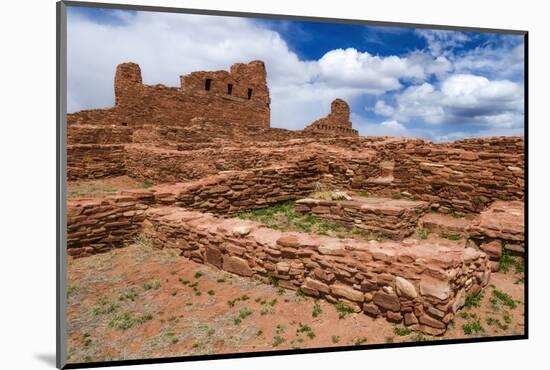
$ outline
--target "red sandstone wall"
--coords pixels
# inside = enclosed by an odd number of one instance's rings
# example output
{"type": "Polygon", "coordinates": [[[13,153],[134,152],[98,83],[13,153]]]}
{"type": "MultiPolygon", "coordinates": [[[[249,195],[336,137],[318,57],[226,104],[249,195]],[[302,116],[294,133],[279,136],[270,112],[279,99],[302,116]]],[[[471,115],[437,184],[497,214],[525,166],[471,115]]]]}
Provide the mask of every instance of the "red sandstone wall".
{"type": "Polygon", "coordinates": [[[128,143],[132,142],[132,135],[134,130],[130,127],[110,125],[90,125],[84,124],[80,125],[74,124],[76,125],[69,125],[67,132],[67,144],[113,144],[128,143]]]}
{"type": "Polygon", "coordinates": [[[210,72],[197,72],[182,77],[182,88],[173,88],[160,85],[151,86],[143,85],[139,65],[132,63],[125,63],[118,65],[115,77],[115,107],[111,109],[76,112],[68,115],[68,126],[76,124],[90,124],[99,125],[104,124],[127,125],[135,128],[148,124],[161,126],[167,124],[185,127],[195,124],[215,124],[218,131],[223,131],[228,126],[240,130],[257,130],[269,128],[270,122],[269,92],[267,87],[265,65],[259,61],[254,61],[248,64],[237,64],[233,66],[230,73],[224,71],[210,72]],[[210,92],[205,90],[205,81],[209,77],[212,81],[210,92]],[[230,82],[234,87],[230,95],[226,87],[230,82]],[[251,92],[250,100],[248,96],[249,88],[251,92]]]}
{"type": "Polygon", "coordinates": [[[305,294],[325,299],[333,303],[340,302],[358,312],[363,311],[367,314],[376,317],[381,316],[393,322],[403,322],[414,329],[435,335],[443,333],[456,312],[463,306],[467,293],[474,294],[487,284],[490,274],[485,253],[448,242],[442,246],[433,242],[411,243],[404,249],[402,245],[391,242],[381,243],[339,239],[273,230],[254,222],[235,219],[219,219],[207,214],[167,208],[150,208],[147,212],[143,231],[146,237],[153,239],[160,247],[178,248],[183,255],[199,263],[206,263],[230,272],[249,277],[255,276],[265,279],[269,276],[277,278],[281,286],[292,289],[301,288],[305,294]]]}
{"type": "Polygon", "coordinates": [[[67,150],[67,177],[69,181],[81,179],[92,179],[113,176],[117,176],[125,174],[125,151],[123,145],[110,145],[84,144],[82,145],[68,145],[67,150]]]}
{"type": "Polygon", "coordinates": [[[358,132],[352,128],[352,124],[349,120],[350,113],[348,104],[343,99],[335,99],[331,104],[331,111],[328,116],[315,121],[309,125],[303,130],[306,132],[321,132],[330,133],[335,136],[358,136],[358,132]]]}

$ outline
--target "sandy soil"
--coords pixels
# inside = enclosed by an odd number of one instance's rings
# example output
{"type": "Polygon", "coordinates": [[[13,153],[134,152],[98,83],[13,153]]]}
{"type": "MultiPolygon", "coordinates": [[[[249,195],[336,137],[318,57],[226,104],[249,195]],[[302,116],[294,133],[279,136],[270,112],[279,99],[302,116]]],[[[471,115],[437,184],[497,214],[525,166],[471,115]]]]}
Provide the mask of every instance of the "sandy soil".
{"type": "Polygon", "coordinates": [[[83,362],[259,351],[295,348],[305,348],[432,340],[481,336],[523,334],[524,310],[522,273],[494,273],[478,307],[465,308],[444,336],[432,337],[408,331],[401,325],[396,325],[381,319],[375,320],[361,313],[341,317],[333,305],[327,302],[297,295],[293,292],[230,274],[206,265],[197,264],[179,256],[175,250],[156,250],[143,241],[128,247],[93,256],[69,261],[68,308],[68,362],[74,363],[83,362]]]}
{"type": "Polygon", "coordinates": [[[151,184],[145,184],[128,176],[118,176],[116,177],[111,177],[107,178],[86,180],[70,181],[67,184],[67,193],[69,198],[75,197],[92,196],[103,194],[108,194],[115,193],[120,190],[137,189],[149,186],[151,184]]]}

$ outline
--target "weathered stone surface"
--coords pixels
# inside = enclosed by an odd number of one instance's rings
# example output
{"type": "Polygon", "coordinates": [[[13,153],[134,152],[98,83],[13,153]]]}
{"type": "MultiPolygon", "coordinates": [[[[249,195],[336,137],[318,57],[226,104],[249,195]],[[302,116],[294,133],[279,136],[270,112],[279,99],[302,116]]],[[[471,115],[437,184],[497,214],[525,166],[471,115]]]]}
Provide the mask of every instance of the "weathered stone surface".
{"type": "Polygon", "coordinates": [[[358,302],[363,302],[364,298],[364,297],[363,293],[359,291],[349,287],[345,285],[337,284],[330,286],[331,293],[336,296],[345,298],[351,301],[358,302]]]}
{"type": "Polygon", "coordinates": [[[325,294],[329,294],[330,292],[330,287],[326,284],[323,283],[319,281],[308,277],[309,278],[306,278],[304,282],[304,286],[310,289],[318,291],[325,294]]]}
{"type": "Polygon", "coordinates": [[[448,282],[433,278],[434,277],[424,275],[420,281],[420,294],[434,297],[443,300],[449,298],[451,291],[450,287],[448,282]]]}
{"type": "Polygon", "coordinates": [[[452,312],[455,313],[461,308],[464,306],[466,297],[466,293],[465,289],[460,289],[462,290],[459,290],[454,299],[454,301],[452,305],[452,312]]]}
{"type": "Polygon", "coordinates": [[[404,314],[404,324],[407,326],[414,325],[418,323],[418,318],[417,320],[416,316],[412,313],[409,312],[404,314]]]}
{"type": "Polygon", "coordinates": [[[423,315],[419,317],[419,322],[422,324],[438,329],[445,329],[446,327],[444,323],[430,316],[426,315],[423,315]]]}
{"type": "Polygon", "coordinates": [[[493,240],[493,241],[485,243],[480,244],[480,249],[484,251],[489,257],[496,260],[499,259],[502,254],[502,242],[499,240],[493,240]]]}
{"type": "Polygon", "coordinates": [[[345,253],[345,246],[338,241],[333,240],[325,243],[318,247],[319,254],[320,253],[324,255],[344,255],[345,253]]]}
{"type": "Polygon", "coordinates": [[[395,283],[397,291],[398,296],[404,296],[410,298],[415,298],[419,295],[418,294],[414,285],[408,280],[399,276],[398,275],[395,279],[395,283]]]}
{"type": "Polygon", "coordinates": [[[373,302],[378,306],[381,307],[386,310],[395,311],[400,311],[400,302],[398,297],[397,296],[393,296],[383,292],[378,292],[374,294],[373,302]]]}
{"type": "Polygon", "coordinates": [[[379,309],[375,304],[369,303],[363,305],[363,311],[368,315],[375,318],[382,314],[381,313],[379,309]]]}
{"type": "Polygon", "coordinates": [[[223,258],[223,269],[229,272],[244,276],[252,276],[253,272],[249,265],[248,265],[247,261],[239,257],[224,255],[223,258]]]}
{"type": "Polygon", "coordinates": [[[218,268],[222,268],[222,254],[219,249],[210,247],[206,247],[205,250],[205,262],[212,265],[217,267],[218,268]]]}

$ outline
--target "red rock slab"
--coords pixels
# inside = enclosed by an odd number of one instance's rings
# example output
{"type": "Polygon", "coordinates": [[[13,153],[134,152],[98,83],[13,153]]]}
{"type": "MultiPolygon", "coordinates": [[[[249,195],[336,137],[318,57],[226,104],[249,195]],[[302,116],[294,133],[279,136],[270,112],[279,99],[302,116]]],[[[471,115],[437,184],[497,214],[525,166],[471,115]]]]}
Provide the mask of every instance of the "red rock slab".
{"type": "Polygon", "coordinates": [[[525,229],[524,220],[524,201],[496,201],[489,207],[478,215],[471,228],[471,236],[476,239],[483,240],[488,240],[497,239],[501,240],[506,244],[524,246],[524,240],[525,229]]]}
{"type": "Polygon", "coordinates": [[[436,213],[428,213],[421,218],[419,222],[419,226],[433,233],[439,234],[444,233],[454,234],[463,236],[467,236],[469,228],[472,222],[472,219],[466,218],[456,218],[451,215],[436,213]]]}

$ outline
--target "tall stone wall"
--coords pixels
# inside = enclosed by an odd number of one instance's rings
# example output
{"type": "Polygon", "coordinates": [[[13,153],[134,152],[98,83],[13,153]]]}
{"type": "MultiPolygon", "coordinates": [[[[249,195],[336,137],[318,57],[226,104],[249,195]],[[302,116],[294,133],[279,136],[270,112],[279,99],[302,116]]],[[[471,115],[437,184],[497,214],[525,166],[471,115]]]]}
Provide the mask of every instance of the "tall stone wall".
{"type": "Polygon", "coordinates": [[[140,67],[134,63],[124,63],[117,66],[115,78],[115,107],[111,109],[77,112],[68,115],[69,131],[74,124],[112,124],[137,128],[146,124],[159,125],[167,124],[184,127],[206,124],[215,125],[219,131],[223,131],[227,126],[244,131],[265,129],[270,127],[270,105],[265,66],[262,61],[254,61],[247,64],[236,64],[231,67],[231,72],[222,71],[210,72],[196,72],[181,77],[182,87],[175,88],[158,85],[151,86],[143,84],[140,67]]]}

